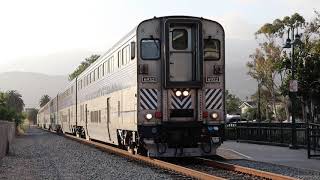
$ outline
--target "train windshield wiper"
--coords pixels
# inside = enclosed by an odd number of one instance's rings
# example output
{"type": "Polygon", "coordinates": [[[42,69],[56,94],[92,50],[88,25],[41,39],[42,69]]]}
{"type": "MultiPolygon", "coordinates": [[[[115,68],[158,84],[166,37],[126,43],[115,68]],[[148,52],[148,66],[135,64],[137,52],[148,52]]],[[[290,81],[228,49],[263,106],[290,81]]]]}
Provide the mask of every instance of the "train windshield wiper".
{"type": "Polygon", "coordinates": [[[158,40],[153,37],[153,35],[150,35],[150,39],[153,41],[156,46],[158,51],[160,50],[160,47],[158,45],[158,40]]]}

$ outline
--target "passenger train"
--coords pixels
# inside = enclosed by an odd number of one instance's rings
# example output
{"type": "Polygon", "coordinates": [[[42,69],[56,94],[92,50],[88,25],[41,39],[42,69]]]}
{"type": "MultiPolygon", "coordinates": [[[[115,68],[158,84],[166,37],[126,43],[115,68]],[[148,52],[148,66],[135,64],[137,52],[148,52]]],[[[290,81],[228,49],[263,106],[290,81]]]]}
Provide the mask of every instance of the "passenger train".
{"type": "Polygon", "coordinates": [[[45,128],[72,134],[88,139],[97,140],[127,149],[134,152],[152,157],[174,157],[205,156],[214,155],[218,146],[222,144],[225,115],[225,36],[223,27],[217,22],[203,18],[184,16],[168,16],[166,17],[156,17],[144,21],[131,31],[76,78],[65,89],[39,110],[37,121],[39,127],[45,128]]]}

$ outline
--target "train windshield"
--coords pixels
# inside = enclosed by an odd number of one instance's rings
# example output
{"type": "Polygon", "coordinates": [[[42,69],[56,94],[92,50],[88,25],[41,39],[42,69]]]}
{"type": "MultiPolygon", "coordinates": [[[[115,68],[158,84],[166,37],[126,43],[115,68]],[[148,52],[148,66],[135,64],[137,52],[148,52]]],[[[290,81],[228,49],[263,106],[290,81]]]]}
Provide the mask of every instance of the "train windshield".
{"type": "Polygon", "coordinates": [[[143,39],[141,42],[141,58],[145,60],[155,60],[160,58],[160,41],[157,39],[143,39]]]}
{"type": "Polygon", "coordinates": [[[174,29],[172,33],[172,45],[174,49],[179,50],[183,50],[188,48],[188,32],[184,29],[174,29]]]}
{"type": "Polygon", "coordinates": [[[208,38],[210,39],[205,39],[204,42],[204,59],[207,60],[219,60],[220,58],[220,41],[216,39],[212,39],[208,38]]]}

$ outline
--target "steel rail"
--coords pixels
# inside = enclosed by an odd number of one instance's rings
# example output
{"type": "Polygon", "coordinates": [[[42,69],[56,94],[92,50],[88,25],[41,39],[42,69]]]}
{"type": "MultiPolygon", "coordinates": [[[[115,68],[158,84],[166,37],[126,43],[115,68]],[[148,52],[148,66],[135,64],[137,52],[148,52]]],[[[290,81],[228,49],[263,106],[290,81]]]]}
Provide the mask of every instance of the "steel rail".
{"type": "Polygon", "coordinates": [[[241,166],[227,163],[203,158],[197,158],[199,159],[206,165],[212,167],[223,169],[231,171],[234,171],[242,173],[260,177],[268,179],[277,180],[297,180],[297,178],[292,177],[274,173],[263,171],[251,168],[241,166]]]}
{"type": "MultiPolygon", "coordinates": [[[[135,154],[133,154],[127,151],[101,143],[87,140],[80,138],[67,134],[63,134],[62,136],[69,139],[74,140],[82,144],[88,145],[90,146],[109,153],[112,154],[118,155],[122,157],[128,158],[132,160],[148,164],[159,168],[164,169],[171,171],[190,177],[197,179],[206,180],[225,180],[225,178],[223,178],[198,171],[181,166],[170,163],[156,159],[135,154]]],[[[56,134],[57,133],[53,131],[45,130],[51,132],[56,134]]]]}

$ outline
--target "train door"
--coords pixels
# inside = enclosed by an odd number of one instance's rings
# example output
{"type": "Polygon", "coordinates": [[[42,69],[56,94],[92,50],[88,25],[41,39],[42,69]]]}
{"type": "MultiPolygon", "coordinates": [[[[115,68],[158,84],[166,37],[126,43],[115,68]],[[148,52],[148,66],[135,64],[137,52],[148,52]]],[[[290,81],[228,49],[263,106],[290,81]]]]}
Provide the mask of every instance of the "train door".
{"type": "Polygon", "coordinates": [[[70,120],[71,122],[71,116],[70,109],[68,109],[68,123],[69,131],[71,130],[70,126],[71,128],[70,120]]]}
{"type": "Polygon", "coordinates": [[[172,82],[185,82],[192,81],[193,77],[193,68],[193,59],[194,49],[192,46],[192,31],[191,27],[182,26],[176,25],[178,26],[171,26],[169,32],[169,60],[170,64],[169,71],[169,80],[172,82]]]}
{"type": "Polygon", "coordinates": [[[197,97],[198,89],[202,87],[202,62],[200,55],[201,44],[199,40],[199,35],[201,31],[200,23],[194,21],[186,22],[178,20],[173,21],[168,21],[166,24],[166,33],[168,37],[166,40],[167,49],[166,60],[165,86],[168,90],[168,105],[169,115],[168,119],[171,121],[192,121],[196,120],[199,113],[197,108],[199,103],[197,97]]]}
{"type": "Polygon", "coordinates": [[[88,133],[88,126],[87,128],[88,120],[88,113],[87,104],[85,104],[85,128],[86,136],[87,140],[89,136],[88,133]]]}
{"type": "Polygon", "coordinates": [[[109,141],[111,141],[110,128],[110,122],[111,124],[110,117],[110,109],[111,111],[110,106],[110,98],[107,98],[107,111],[106,115],[107,121],[107,127],[108,133],[109,141]]]}

